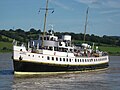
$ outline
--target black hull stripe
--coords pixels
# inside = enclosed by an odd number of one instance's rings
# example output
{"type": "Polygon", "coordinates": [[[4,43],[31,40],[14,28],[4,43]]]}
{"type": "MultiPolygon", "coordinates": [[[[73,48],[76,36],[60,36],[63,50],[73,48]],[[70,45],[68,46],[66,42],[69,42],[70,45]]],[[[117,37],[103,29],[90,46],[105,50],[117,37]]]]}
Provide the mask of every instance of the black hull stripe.
{"type": "Polygon", "coordinates": [[[107,68],[109,66],[108,63],[105,63],[93,65],[86,65],[88,66],[84,65],[86,66],[82,65],[75,65],[77,66],[73,65],[75,66],[67,65],[60,65],[50,64],[40,63],[26,62],[21,61],[13,60],[14,66],[14,71],[21,72],[55,72],[70,71],[82,71],[89,70],[102,69],[107,68]]]}

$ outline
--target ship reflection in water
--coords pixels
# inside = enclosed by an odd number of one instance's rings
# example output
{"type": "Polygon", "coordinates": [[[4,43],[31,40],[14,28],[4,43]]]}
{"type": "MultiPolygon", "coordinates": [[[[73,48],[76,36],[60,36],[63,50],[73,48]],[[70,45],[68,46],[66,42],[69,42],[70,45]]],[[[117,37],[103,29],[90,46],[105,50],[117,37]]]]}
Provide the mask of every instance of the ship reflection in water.
{"type": "Polygon", "coordinates": [[[106,71],[101,71],[97,72],[99,71],[91,72],[85,72],[73,74],[67,74],[55,75],[45,76],[47,77],[43,76],[40,76],[38,75],[34,77],[33,76],[31,77],[27,76],[28,78],[23,77],[25,76],[18,78],[16,77],[14,81],[13,89],[19,89],[17,88],[26,89],[36,89],[53,90],[57,90],[55,89],[62,90],[71,90],[75,89],[76,90],[81,90],[79,89],[84,90],[82,89],[89,90],[107,90],[108,88],[108,90],[112,87],[109,87],[109,83],[110,84],[108,77],[109,78],[106,72],[109,70],[104,70],[106,71]]]}

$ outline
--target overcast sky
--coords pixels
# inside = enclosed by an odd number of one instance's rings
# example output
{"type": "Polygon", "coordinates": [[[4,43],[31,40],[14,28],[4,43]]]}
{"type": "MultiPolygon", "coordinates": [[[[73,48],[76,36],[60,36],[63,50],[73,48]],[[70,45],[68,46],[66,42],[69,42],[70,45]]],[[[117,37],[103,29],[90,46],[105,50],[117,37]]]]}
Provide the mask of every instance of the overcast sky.
{"type": "MultiPolygon", "coordinates": [[[[53,11],[49,11],[48,13],[47,22],[47,29],[49,29],[52,27],[49,25],[53,25],[55,31],[66,32],[83,33],[84,31],[85,17],[87,8],[89,7],[88,23],[87,28],[87,33],[90,34],[101,35],[99,36],[106,35],[115,35],[120,36],[120,0],[49,0],[49,8],[54,8],[55,13],[50,13],[53,11]]],[[[44,8],[46,3],[46,0],[0,0],[0,30],[7,29],[7,30],[12,29],[16,29],[20,28],[27,31],[31,28],[39,29],[43,30],[43,19],[45,11],[40,11],[38,14],[39,8],[44,8]]]]}

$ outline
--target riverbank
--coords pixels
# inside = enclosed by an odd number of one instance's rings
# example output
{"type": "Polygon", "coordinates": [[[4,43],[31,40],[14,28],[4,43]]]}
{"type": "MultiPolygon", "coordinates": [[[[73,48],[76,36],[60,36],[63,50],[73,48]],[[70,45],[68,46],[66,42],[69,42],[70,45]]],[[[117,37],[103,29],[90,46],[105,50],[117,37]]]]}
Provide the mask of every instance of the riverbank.
{"type": "Polygon", "coordinates": [[[109,55],[114,56],[120,56],[120,47],[116,46],[99,46],[99,48],[101,51],[105,51],[108,52],[109,55]]]}
{"type": "Polygon", "coordinates": [[[7,53],[12,52],[12,43],[8,42],[0,42],[0,53],[7,53]]]}

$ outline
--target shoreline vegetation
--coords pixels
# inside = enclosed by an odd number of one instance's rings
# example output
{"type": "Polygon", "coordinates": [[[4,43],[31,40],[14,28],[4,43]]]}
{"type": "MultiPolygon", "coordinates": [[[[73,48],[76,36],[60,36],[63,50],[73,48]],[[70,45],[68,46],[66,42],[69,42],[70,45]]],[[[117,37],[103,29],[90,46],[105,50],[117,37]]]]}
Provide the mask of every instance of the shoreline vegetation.
{"type": "MultiPolygon", "coordinates": [[[[12,52],[12,42],[14,39],[18,41],[20,42],[18,43],[26,43],[30,40],[34,39],[38,39],[40,34],[41,36],[43,32],[42,33],[40,29],[38,30],[37,30],[33,28],[32,27],[29,31],[25,30],[25,31],[21,29],[11,30],[13,29],[7,30],[0,30],[0,53],[7,53],[12,52]]],[[[101,36],[97,36],[93,34],[89,35],[90,34],[86,34],[86,43],[90,44],[91,45],[92,45],[94,41],[95,46],[98,46],[99,48],[99,50],[108,52],[109,56],[110,55],[120,56],[120,36],[108,36],[104,35],[100,37],[101,36]]],[[[82,42],[83,44],[83,40],[84,34],[80,33],[66,32],[55,32],[54,34],[58,36],[61,36],[67,34],[67,35],[71,35],[72,37],[72,43],[80,45],[82,42]]]]}

